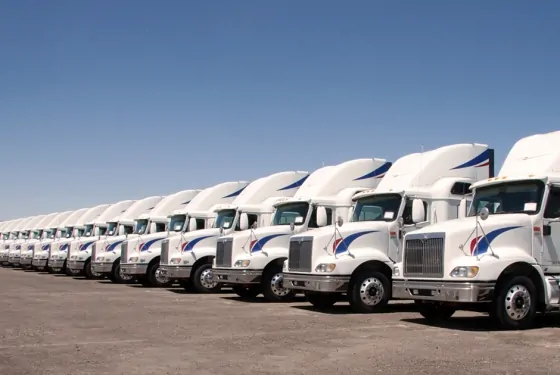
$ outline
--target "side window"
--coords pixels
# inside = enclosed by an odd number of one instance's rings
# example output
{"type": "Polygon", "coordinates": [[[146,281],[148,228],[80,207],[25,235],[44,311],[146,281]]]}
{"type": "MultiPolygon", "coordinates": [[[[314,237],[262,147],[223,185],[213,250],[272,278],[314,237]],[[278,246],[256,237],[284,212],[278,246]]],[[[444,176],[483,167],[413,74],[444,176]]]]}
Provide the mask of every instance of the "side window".
{"type": "MultiPolygon", "coordinates": [[[[256,222],[258,226],[258,215],[254,214],[247,214],[248,218],[248,222],[249,228],[256,222]]],[[[240,222],[238,219],[236,226],[235,231],[239,231],[241,230],[240,226],[240,222]]]]}
{"type": "MultiPolygon", "coordinates": [[[[308,226],[308,228],[318,228],[317,221],[317,209],[315,205],[312,211],[308,226]]],[[[331,208],[326,208],[327,218],[327,225],[332,225],[332,221],[333,211],[331,208]]]]}
{"type": "Polygon", "coordinates": [[[470,193],[469,189],[471,185],[470,183],[460,182],[456,182],[452,187],[450,193],[456,195],[466,195],[470,194],[470,193]]]}
{"type": "Polygon", "coordinates": [[[166,231],[166,224],[164,223],[156,223],[155,229],[157,234],[158,233],[161,232],[166,231]]]}
{"type": "Polygon", "coordinates": [[[197,230],[200,229],[205,229],[205,220],[203,219],[196,219],[197,226],[197,230]]]}
{"type": "MultiPolygon", "coordinates": [[[[410,225],[415,223],[412,220],[412,204],[413,200],[408,198],[407,198],[403,212],[402,216],[403,218],[404,225],[410,225]]],[[[427,211],[427,204],[424,200],[423,202],[424,208],[424,214],[427,221],[428,218],[427,211]]]]}
{"type": "Polygon", "coordinates": [[[545,210],[544,214],[544,218],[560,218],[560,188],[556,187],[552,187],[549,193],[545,210]]]}

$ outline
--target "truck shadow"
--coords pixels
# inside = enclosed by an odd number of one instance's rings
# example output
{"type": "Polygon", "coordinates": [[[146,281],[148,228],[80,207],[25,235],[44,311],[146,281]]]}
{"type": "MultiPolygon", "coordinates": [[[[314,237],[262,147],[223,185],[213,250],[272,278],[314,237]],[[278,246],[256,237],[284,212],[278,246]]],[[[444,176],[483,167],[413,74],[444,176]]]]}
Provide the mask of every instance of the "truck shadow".
{"type": "MultiPolygon", "coordinates": [[[[259,297],[259,296],[252,298],[244,298],[237,296],[232,296],[230,297],[221,297],[222,299],[232,301],[238,302],[253,303],[264,303],[275,304],[273,303],[281,304],[285,304],[299,302],[299,303],[307,301],[306,300],[304,296],[296,296],[293,300],[284,302],[279,302],[269,301],[267,300],[263,297],[259,297]]],[[[234,291],[230,291],[231,294],[234,291]]]]}
{"type": "MultiPolygon", "coordinates": [[[[179,286],[175,287],[167,288],[167,291],[178,294],[192,295],[199,294],[203,294],[205,293],[200,293],[196,291],[187,290],[179,286]]],[[[217,295],[231,294],[233,293],[231,289],[223,289],[218,292],[214,293],[210,293],[212,294],[217,295]]]]}
{"type": "MultiPolygon", "coordinates": [[[[292,308],[306,311],[325,314],[332,315],[343,315],[360,314],[353,311],[348,303],[341,301],[329,308],[321,309],[315,307],[311,305],[297,306],[292,306],[292,308]]],[[[405,303],[400,303],[398,304],[389,304],[382,310],[378,312],[370,314],[361,314],[363,315],[390,314],[397,313],[416,312],[417,310],[415,304],[405,303]]]]}
{"type": "MultiPolygon", "coordinates": [[[[437,328],[441,328],[459,331],[472,332],[506,332],[506,330],[499,328],[495,322],[489,316],[477,316],[475,317],[458,317],[452,318],[446,321],[438,322],[429,321],[421,317],[417,318],[406,318],[400,320],[403,322],[437,328]]],[[[560,327],[560,314],[539,314],[535,320],[534,326],[526,330],[528,331],[546,328],[556,328],[560,327]]]]}

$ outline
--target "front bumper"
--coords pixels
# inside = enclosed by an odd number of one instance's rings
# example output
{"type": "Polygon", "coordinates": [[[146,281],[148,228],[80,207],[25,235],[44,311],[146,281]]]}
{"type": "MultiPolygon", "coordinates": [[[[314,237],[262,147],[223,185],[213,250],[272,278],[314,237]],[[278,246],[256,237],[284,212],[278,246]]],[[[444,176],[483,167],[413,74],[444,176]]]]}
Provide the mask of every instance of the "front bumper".
{"type": "Polygon", "coordinates": [[[20,264],[20,257],[9,256],[8,261],[8,263],[12,265],[16,265],[16,266],[20,264]]]}
{"type": "Polygon", "coordinates": [[[20,265],[30,265],[32,264],[32,260],[34,259],[31,258],[20,258],[20,265]]]}
{"type": "Polygon", "coordinates": [[[32,265],[38,267],[43,267],[47,266],[48,259],[33,259],[32,261],[32,265]]]}
{"type": "Polygon", "coordinates": [[[50,259],[48,262],[49,267],[55,269],[60,269],[64,267],[65,259],[50,259]]]}
{"type": "Polygon", "coordinates": [[[104,263],[98,262],[100,263],[92,263],[91,266],[93,272],[100,273],[109,273],[111,272],[113,267],[113,263],[104,263]]]}
{"type": "Polygon", "coordinates": [[[393,280],[392,294],[393,298],[398,299],[429,300],[433,301],[473,303],[480,302],[491,302],[495,286],[495,282],[489,282],[480,283],[466,282],[426,281],[403,280],[393,280]]]}
{"type": "Polygon", "coordinates": [[[290,289],[311,291],[320,292],[332,292],[347,293],[350,280],[350,276],[341,276],[343,275],[332,276],[308,274],[284,273],[284,285],[290,289]]]}
{"type": "Polygon", "coordinates": [[[259,284],[262,279],[262,270],[231,269],[226,269],[212,268],[213,281],[216,282],[230,284],[259,284]]]}
{"type": "Polygon", "coordinates": [[[170,279],[185,279],[190,277],[192,269],[192,266],[176,266],[164,265],[160,265],[160,273],[161,275],[170,279]]]}
{"type": "Polygon", "coordinates": [[[85,261],[81,260],[70,260],[68,261],[67,262],[67,268],[71,270],[77,270],[81,271],[84,269],[85,261]]]}
{"type": "Polygon", "coordinates": [[[0,257],[0,262],[4,263],[8,262],[9,258],[10,257],[6,254],[2,254],[0,257]]]}
{"type": "Polygon", "coordinates": [[[142,274],[142,275],[147,273],[148,264],[122,264],[121,262],[121,272],[126,275],[135,275],[142,274]]]}

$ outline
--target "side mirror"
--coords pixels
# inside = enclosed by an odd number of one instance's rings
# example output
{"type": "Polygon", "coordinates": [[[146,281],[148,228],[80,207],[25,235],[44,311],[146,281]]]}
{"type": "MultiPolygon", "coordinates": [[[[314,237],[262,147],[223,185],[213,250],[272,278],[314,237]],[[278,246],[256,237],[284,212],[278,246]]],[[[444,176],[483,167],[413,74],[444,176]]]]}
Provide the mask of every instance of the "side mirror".
{"type": "MultiPolygon", "coordinates": [[[[196,231],[197,229],[197,220],[195,218],[191,218],[189,219],[188,230],[191,231],[196,231]]],[[[182,228],[178,229],[181,230],[182,228]]]]}
{"type": "Polygon", "coordinates": [[[480,219],[482,220],[486,220],[489,216],[489,211],[487,207],[484,207],[480,210],[479,215],[480,219]]]}
{"type": "Polygon", "coordinates": [[[340,216],[338,216],[336,221],[336,225],[339,227],[341,227],[342,226],[344,222],[342,217],[340,216]]]}
{"type": "Polygon", "coordinates": [[[326,208],[321,206],[319,206],[315,209],[317,209],[317,223],[318,227],[323,227],[327,225],[327,215],[326,208]]]}
{"type": "Polygon", "coordinates": [[[402,229],[404,226],[404,219],[401,217],[400,216],[397,220],[397,222],[398,228],[402,230],[402,229]]]}
{"type": "Polygon", "coordinates": [[[249,229],[248,215],[245,213],[241,213],[240,218],[240,230],[245,230],[249,229]]]}
{"type": "Polygon", "coordinates": [[[418,223],[424,222],[426,218],[425,217],[424,205],[422,200],[420,199],[415,199],[413,200],[412,209],[412,220],[415,224],[418,223]]]}
{"type": "Polygon", "coordinates": [[[252,229],[256,229],[257,227],[257,222],[254,222],[251,226],[252,229]]]}
{"type": "Polygon", "coordinates": [[[467,202],[466,198],[462,198],[464,199],[461,199],[458,210],[458,218],[460,218],[461,219],[466,217],[467,202]]]}

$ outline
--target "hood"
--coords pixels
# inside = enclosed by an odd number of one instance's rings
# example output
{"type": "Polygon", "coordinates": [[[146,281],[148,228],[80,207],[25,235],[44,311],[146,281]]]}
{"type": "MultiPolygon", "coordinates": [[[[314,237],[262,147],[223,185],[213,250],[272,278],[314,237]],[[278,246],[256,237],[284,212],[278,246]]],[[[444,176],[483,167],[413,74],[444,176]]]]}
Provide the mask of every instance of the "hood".
{"type": "Polygon", "coordinates": [[[95,241],[95,245],[98,251],[102,251],[109,252],[115,251],[117,248],[120,249],[120,245],[126,240],[130,240],[131,238],[135,238],[139,235],[133,234],[127,235],[129,236],[124,235],[114,236],[103,238],[97,241],[95,241]]]}
{"type": "Polygon", "coordinates": [[[276,225],[278,226],[263,227],[252,230],[247,230],[234,233],[225,237],[233,239],[233,251],[240,249],[247,253],[254,253],[262,251],[266,248],[285,248],[287,252],[289,244],[289,240],[293,233],[288,225],[276,225]]]}
{"type": "Polygon", "coordinates": [[[129,251],[141,251],[139,252],[149,251],[151,247],[161,247],[161,241],[168,237],[168,232],[161,232],[157,233],[153,233],[145,235],[137,235],[133,238],[129,238],[127,241],[129,251]]]}
{"type": "Polygon", "coordinates": [[[218,228],[209,228],[181,234],[175,234],[172,238],[174,243],[175,244],[171,245],[171,237],[170,240],[170,246],[172,246],[177,250],[186,251],[192,251],[196,245],[200,245],[204,246],[209,240],[212,245],[215,245],[217,239],[220,235],[220,232],[218,228]]]}

